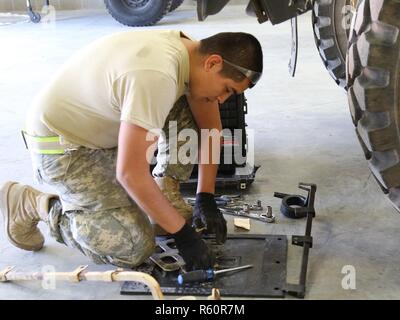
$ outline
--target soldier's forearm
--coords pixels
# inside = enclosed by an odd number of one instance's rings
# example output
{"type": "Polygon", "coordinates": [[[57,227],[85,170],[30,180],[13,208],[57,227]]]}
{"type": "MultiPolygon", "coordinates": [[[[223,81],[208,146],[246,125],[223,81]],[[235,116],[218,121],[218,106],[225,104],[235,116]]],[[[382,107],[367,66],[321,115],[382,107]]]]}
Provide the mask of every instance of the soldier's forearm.
{"type": "Polygon", "coordinates": [[[199,167],[198,182],[197,189],[197,193],[204,192],[215,194],[215,187],[216,177],[218,169],[218,164],[200,164],[199,167]]]}
{"type": "Polygon", "coordinates": [[[217,173],[219,165],[221,148],[221,139],[219,135],[215,138],[210,137],[207,139],[202,138],[201,145],[199,149],[199,169],[198,178],[197,193],[204,192],[215,193],[215,185],[217,173]]]}
{"type": "Polygon", "coordinates": [[[200,131],[201,137],[201,145],[199,149],[199,169],[197,193],[202,192],[215,193],[215,184],[218,168],[218,164],[220,157],[221,137],[220,133],[222,129],[222,125],[219,110],[219,105],[217,101],[208,101],[204,99],[194,100],[189,97],[188,100],[192,113],[200,131]]]}
{"type": "Polygon", "coordinates": [[[144,174],[141,176],[128,176],[120,182],[130,196],[146,214],[147,214],[158,224],[165,230],[170,233],[175,233],[180,230],[185,223],[185,220],[170,203],[162,193],[150,174],[144,174]]]}

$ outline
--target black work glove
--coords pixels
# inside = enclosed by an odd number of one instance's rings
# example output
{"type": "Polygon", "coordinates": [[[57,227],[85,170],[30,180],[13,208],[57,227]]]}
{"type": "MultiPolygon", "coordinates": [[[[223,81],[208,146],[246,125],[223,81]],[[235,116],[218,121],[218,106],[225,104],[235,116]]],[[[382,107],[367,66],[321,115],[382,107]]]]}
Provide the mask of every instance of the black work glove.
{"type": "Polygon", "coordinates": [[[215,234],[217,243],[220,244],[226,242],[227,232],[227,223],[223,215],[218,208],[213,194],[201,192],[196,195],[196,201],[193,216],[193,227],[197,230],[205,229],[207,234],[215,234]]]}
{"type": "Polygon", "coordinates": [[[203,240],[202,240],[200,235],[189,225],[187,223],[177,232],[171,235],[175,241],[177,249],[184,260],[186,264],[187,271],[194,269],[203,269],[203,270],[214,267],[215,259],[214,255],[203,240]]]}

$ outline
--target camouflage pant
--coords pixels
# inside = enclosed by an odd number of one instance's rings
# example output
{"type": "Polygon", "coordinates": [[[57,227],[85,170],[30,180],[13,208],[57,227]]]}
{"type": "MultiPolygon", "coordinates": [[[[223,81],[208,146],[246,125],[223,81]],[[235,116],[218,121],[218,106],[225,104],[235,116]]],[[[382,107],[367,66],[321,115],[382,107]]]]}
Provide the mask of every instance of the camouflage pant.
{"type": "MultiPolygon", "coordinates": [[[[60,197],[61,203],[57,202],[51,206],[48,223],[51,235],[66,246],[77,248],[96,263],[107,263],[124,267],[134,267],[141,263],[153,253],[155,244],[153,230],[148,217],[130,198],[116,179],[116,167],[117,149],[96,149],[80,148],[75,151],[71,151],[63,155],[33,155],[33,163],[35,172],[39,182],[43,182],[52,187],[60,197]]],[[[197,129],[185,97],[181,97],[174,106],[167,118],[165,132],[165,139],[159,139],[159,162],[152,173],[157,176],[170,176],[181,181],[188,179],[194,165],[169,164],[168,144],[170,140],[174,140],[167,130],[169,121],[176,121],[178,134],[184,128],[197,129]]]]}

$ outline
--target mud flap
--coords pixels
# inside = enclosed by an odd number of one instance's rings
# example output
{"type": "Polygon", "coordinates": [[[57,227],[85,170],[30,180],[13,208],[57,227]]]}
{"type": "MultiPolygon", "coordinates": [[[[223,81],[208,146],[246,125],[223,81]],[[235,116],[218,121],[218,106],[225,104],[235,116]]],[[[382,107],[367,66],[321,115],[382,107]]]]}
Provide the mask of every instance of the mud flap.
{"type": "Polygon", "coordinates": [[[211,0],[213,1],[207,0],[197,0],[197,11],[198,19],[199,21],[203,21],[210,15],[214,15],[221,11],[229,1],[230,0],[211,0]]]}

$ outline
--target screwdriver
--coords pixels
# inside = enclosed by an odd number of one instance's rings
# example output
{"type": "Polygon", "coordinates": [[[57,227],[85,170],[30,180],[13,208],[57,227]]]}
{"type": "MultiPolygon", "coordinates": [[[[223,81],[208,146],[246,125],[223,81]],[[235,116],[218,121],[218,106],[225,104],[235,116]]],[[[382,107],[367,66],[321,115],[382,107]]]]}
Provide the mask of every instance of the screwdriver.
{"type": "Polygon", "coordinates": [[[177,279],[178,283],[181,285],[185,283],[192,282],[201,282],[210,281],[214,280],[215,276],[219,274],[229,272],[241,270],[254,267],[252,266],[254,265],[243,265],[245,266],[241,266],[227,269],[216,270],[209,268],[211,269],[203,270],[197,270],[184,273],[179,275],[177,279]]]}

